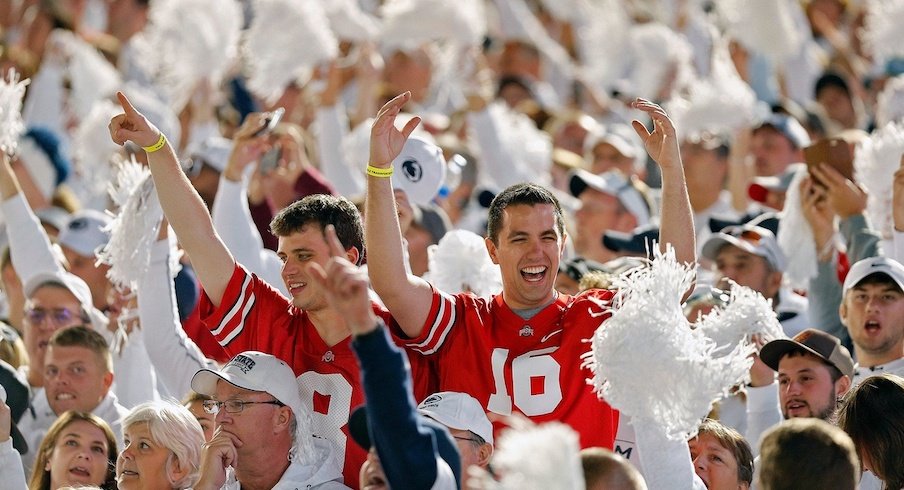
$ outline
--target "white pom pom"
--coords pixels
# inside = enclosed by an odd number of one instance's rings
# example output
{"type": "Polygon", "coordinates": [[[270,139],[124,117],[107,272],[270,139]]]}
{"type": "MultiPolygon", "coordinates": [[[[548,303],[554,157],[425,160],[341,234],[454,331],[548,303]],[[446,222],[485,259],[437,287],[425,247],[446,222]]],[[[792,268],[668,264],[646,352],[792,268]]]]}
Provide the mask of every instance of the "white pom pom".
{"type": "Polygon", "coordinates": [[[393,0],[385,4],[381,11],[384,21],[381,36],[381,45],[384,50],[407,49],[415,48],[428,41],[446,41],[463,46],[471,46],[481,44],[486,33],[486,18],[483,0],[459,0],[455,2],[444,0],[393,0]]]}
{"type": "Polygon", "coordinates": [[[71,82],[70,101],[71,108],[78,119],[86,118],[97,101],[105,98],[112,97],[120,87],[122,82],[118,71],[106,59],[101,56],[95,48],[79,38],[69,33],[54,31],[54,35],[58,34],[68,42],[69,58],[68,69],[71,82]]]}
{"type": "Polygon", "coordinates": [[[733,8],[729,9],[733,14],[730,30],[736,39],[749,49],[765,56],[775,63],[779,63],[798,53],[805,38],[797,29],[791,9],[800,8],[796,3],[785,0],[736,0],[732,2],[726,1],[727,4],[733,4],[733,8]]]}
{"type": "Polygon", "coordinates": [[[0,151],[10,155],[15,155],[19,139],[25,131],[25,125],[22,118],[22,106],[28,79],[20,81],[18,72],[11,68],[8,72],[6,78],[0,77],[0,151]]]}
{"type": "Polygon", "coordinates": [[[693,81],[693,72],[691,68],[692,51],[688,42],[669,28],[659,23],[647,23],[633,26],[629,31],[625,55],[630,59],[625,77],[620,88],[627,94],[655,99],[670,80],[672,90],[682,89],[693,81]]]}
{"type": "Polygon", "coordinates": [[[253,5],[254,13],[251,24],[247,31],[243,46],[249,88],[253,93],[273,103],[291,82],[309,76],[315,65],[335,58],[338,53],[338,42],[329,28],[327,18],[320,4],[314,0],[254,0],[253,5]]]}
{"type": "Polygon", "coordinates": [[[495,481],[484,472],[478,479],[481,485],[474,488],[509,490],[576,490],[585,488],[580,452],[579,438],[577,433],[567,425],[555,422],[545,424],[508,429],[501,434],[493,459],[493,467],[501,477],[499,481],[495,481]]]}
{"type": "Polygon", "coordinates": [[[586,15],[576,32],[577,42],[584,78],[600,89],[609,92],[616,87],[616,83],[627,69],[628,60],[624,53],[631,21],[622,4],[617,0],[598,0],[585,3],[586,15]]]}
{"type": "Polygon", "coordinates": [[[894,174],[900,166],[901,158],[904,153],[904,121],[889,123],[873,132],[870,137],[863,140],[856,146],[854,162],[854,176],[856,181],[865,188],[868,194],[866,213],[872,228],[878,232],[884,239],[891,239],[893,232],[892,202],[894,174]]]}
{"type": "Polygon", "coordinates": [[[502,291],[501,273],[498,265],[494,264],[490,258],[483,238],[476,234],[465,230],[451,230],[438,243],[428,248],[429,271],[424,277],[438,289],[451,294],[469,291],[480,297],[489,297],[502,291]]]}
{"type": "Polygon", "coordinates": [[[110,240],[98,254],[98,261],[111,266],[107,275],[111,282],[119,287],[135,289],[139,278],[146,274],[149,268],[150,249],[156,240],[163,215],[149,170],[133,160],[121,162],[116,182],[110,184],[110,197],[119,210],[107,228],[111,232],[110,240]]]}
{"type": "Polygon", "coordinates": [[[877,127],[884,127],[888,122],[904,121],[904,75],[900,75],[887,81],[884,88],[877,98],[876,121],[877,127]]]}
{"type": "Polygon", "coordinates": [[[740,344],[749,344],[751,335],[759,335],[766,341],[785,337],[783,330],[772,307],[771,301],[763,297],[759,292],[732,282],[729,301],[726,305],[715,309],[705,316],[697,323],[697,327],[709,338],[714,342],[717,348],[714,352],[715,355],[726,354],[740,344]]]}
{"type": "Polygon", "coordinates": [[[170,106],[180,112],[190,98],[200,80],[205,79],[216,85],[237,57],[239,37],[243,21],[241,8],[237,0],[155,0],[151,4],[149,25],[136,44],[138,53],[137,60],[144,70],[151,75],[157,88],[161,90],[170,106]]]}
{"type": "Polygon", "coordinates": [[[337,37],[341,39],[353,41],[363,41],[374,40],[379,34],[381,28],[380,21],[374,17],[362,11],[356,0],[321,0],[321,4],[329,20],[330,26],[337,37]]]}
{"type": "Polygon", "coordinates": [[[740,78],[729,56],[727,44],[721,41],[714,49],[710,76],[688,86],[687,94],[673,99],[666,104],[678,130],[681,139],[695,141],[705,134],[733,133],[737,129],[750,126],[758,117],[758,102],[755,94],[748,84],[740,78]]]}
{"type": "Polygon", "coordinates": [[[664,255],[654,246],[654,259],[649,267],[635,270],[614,280],[613,284],[618,291],[613,301],[612,314],[597,330],[592,339],[592,349],[585,362],[594,372],[592,383],[595,389],[610,405],[636,421],[658,427],[672,440],[685,440],[696,431],[699,420],[708,413],[713,402],[745,378],[751,364],[751,347],[739,344],[732,349],[720,348],[699,329],[693,329],[684,316],[680,303],[683,293],[689,289],[694,275],[692,266],[677,263],[672,247],[664,255]]]}
{"type": "Polygon", "coordinates": [[[509,168],[489,168],[490,164],[499,167],[499,162],[486,161],[485,166],[478,174],[478,184],[486,188],[503,189],[511,185],[523,182],[531,182],[543,185],[549,185],[549,170],[552,159],[552,144],[548,135],[537,128],[529,117],[513,110],[503,103],[497,102],[487,106],[487,114],[493,121],[492,126],[496,129],[500,147],[509,155],[514,166],[509,168]]]}
{"type": "Polygon", "coordinates": [[[113,155],[118,153],[120,147],[111,140],[108,126],[111,119],[122,112],[121,108],[109,100],[105,99],[96,103],[90,113],[82,119],[75,132],[75,137],[73,141],[73,161],[76,174],[72,180],[72,187],[82,202],[97,202],[100,195],[106,198],[108,186],[114,174],[112,164],[113,155]]]}
{"type": "Polygon", "coordinates": [[[904,23],[904,0],[869,0],[867,7],[862,36],[866,47],[876,59],[883,62],[893,58],[904,56],[904,43],[902,43],[902,34],[901,27],[904,23]]]}

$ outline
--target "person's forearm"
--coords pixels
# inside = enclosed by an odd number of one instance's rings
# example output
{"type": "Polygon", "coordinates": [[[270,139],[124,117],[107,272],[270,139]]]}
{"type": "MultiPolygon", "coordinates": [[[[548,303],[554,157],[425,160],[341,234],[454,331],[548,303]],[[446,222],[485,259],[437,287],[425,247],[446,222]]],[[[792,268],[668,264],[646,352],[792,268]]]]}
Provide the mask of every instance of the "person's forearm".
{"type": "Polygon", "coordinates": [[[662,201],[661,224],[661,248],[665,244],[671,244],[675,251],[676,258],[679,262],[690,263],[696,262],[696,256],[695,233],[693,221],[693,216],[688,195],[683,169],[680,164],[662,168],[662,201]]]}
{"type": "Polygon", "coordinates": [[[21,189],[18,181],[12,169],[9,157],[5,153],[0,156],[0,197],[4,201],[20,193],[21,189]]]}

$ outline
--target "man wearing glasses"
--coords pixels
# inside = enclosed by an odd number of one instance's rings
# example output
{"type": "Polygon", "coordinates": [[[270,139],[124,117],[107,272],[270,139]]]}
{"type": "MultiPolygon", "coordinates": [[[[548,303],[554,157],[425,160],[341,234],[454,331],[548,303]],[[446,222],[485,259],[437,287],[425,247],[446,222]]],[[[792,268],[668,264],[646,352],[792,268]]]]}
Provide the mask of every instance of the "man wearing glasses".
{"type": "Polygon", "coordinates": [[[205,410],[215,415],[216,430],[212,439],[203,446],[200,481],[193,487],[197,490],[220,489],[249,490],[283,488],[343,489],[341,469],[329,443],[312,435],[310,415],[304,408],[293,371],[286,363],[271,355],[253,351],[245,351],[235,356],[219,371],[204,369],[197,372],[192,379],[192,390],[213,398],[204,402],[205,410]]]}

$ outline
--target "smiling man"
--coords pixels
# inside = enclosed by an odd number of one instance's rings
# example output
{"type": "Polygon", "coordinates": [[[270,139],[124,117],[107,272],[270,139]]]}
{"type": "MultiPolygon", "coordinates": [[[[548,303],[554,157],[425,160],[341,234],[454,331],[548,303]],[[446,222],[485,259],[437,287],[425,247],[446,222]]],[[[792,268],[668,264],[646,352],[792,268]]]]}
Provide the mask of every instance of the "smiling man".
{"type": "Polygon", "coordinates": [[[854,345],[854,351],[858,366],[854,373],[853,382],[855,386],[866,377],[877,374],[889,373],[904,376],[904,266],[896,260],[884,257],[872,257],[855,263],[847,275],[843,287],[843,299],[838,311],[843,323],[847,327],[854,345]]]}
{"type": "MultiPolygon", "coordinates": [[[[605,318],[605,307],[614,293],[606,290],[591,290],[573,297],[556,293],[554,286],[566,239],[562,210],[557,199],[544,187],[528,183],[514,185],[500,192],[490,205],[486,245],[491,260],[500,266],[504,292],[492,298],[480,298],[468,293],[452,295],[437,290],[429,283],[404,271],[403,249],[391,179],[391,164],[420,120],[414,117],[401,131],[394,127],[395,118],[410,97],[406,92],[383,106],[372,127],[365,216],[368,248],[368,272],[374,288],[409,337],[405,347],[436,360],[440,390],[469,393],[485,410],[507,416],[517,411],[538,422],[559,420],[570,425],[580,434],[582,446],[613,447],[618,415],[588,387],[580,356],[590,348],[586,341],[605,318]]],[[[636,120],[634,126],[647,150],[662,168],[663,184],[662,240],[674,246],[679,261],[694,262],[694,231],[674,127],[663,109],[639,98],[631,106],[650,115],[655,123],[651,134],[636,120]]]]}
{"type": "Polygon", "coordinates": [[[111,357],[107,343],[99,333],[83,325],[56,331],[49,341],[44,368],[45,389],[37,393],[33,402],[33,410],[26,411],[19,423],[19,428],[28,441],[30,452],[23,455],[23,462],[28,469],[36,456],[35,451],[49,428],[58,416],[69,410],[91,413],[99,417],[109,424],[117,438],[121,438],[121,420],[129,411],[119,403],[114,393],[110,390],[114,377],[111,357]]]}

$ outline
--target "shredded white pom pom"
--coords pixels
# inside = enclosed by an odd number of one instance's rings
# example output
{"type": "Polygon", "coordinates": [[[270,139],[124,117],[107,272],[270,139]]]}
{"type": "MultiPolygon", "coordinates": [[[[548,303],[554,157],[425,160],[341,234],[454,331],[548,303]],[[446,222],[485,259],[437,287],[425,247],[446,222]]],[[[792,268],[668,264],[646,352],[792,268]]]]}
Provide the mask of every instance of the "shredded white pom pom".
{"type": "Polygon", "coordinates": [[[459,0],[455,2],[444,0],[393,0],[385,4],[382,8],[383,25],[380,44],[383,50],[407,49],[414,48],[428,41],[446,41],[462,46],[471,46],[478,45],[482,42],[487,30],[484,2],[480,0],[459,0]]]}
{"type": "Polygon", "coordinates": [[[877,60],[884,61],[894,58],[904,56],[904,44],[902,40],[901,26],[904,25],[904,0],[868,0],[862,38],[867,48],[877,60]]]}
{"type": "Polygon", "coordinates": [[[797,30],[792,9],[799,9],[798,3],[785,0],[721,0],[719,7],[726,15],[731,25],[730,30],[734,37],[748,49],[765,56],[775,63],[781,63],[797,53],[805,39],[804,34],[797,30]]]}
{"type": "Polygon", "coordinates": [[[736,284],[732,282],[729,300],[725,306],[715,308],[697,322],[697,327],[718,346],[714,352],[716,356],[727,353],[740,344],[750,344],[751,336],[758,335],[767,341],[785,337],[783,329],[772,307],[772,302],[753,289],[736,284]]]}
{"type": "Polygon", "coordinates": [[[428,249],[429,272],[424,277],[438,289],[451,294],[469,291],[480,297],[489,297],[502,291],[501,273],[498,265],[494,264],[490,258],[483,238],[473,232],[462,230],[451,230],[435,245],[431,245],[428,249]]]}
{"type": "Polygon", "coordinates": [[[668,110],[680,132],[680,139],[696,141],[706,134],[730,133],[742,127],[750,127],[759,117],[757,96],[748,84],[739,76],[729,55],[727,43],[719,42],[714,48],[710,73],[708,77],[688,86],[687,94],[673,99],[667,103],[668,110]]]}
{"type": "Polygon", "coordinates": [[[321,4],[329,20],[330,25],[335,35],[341,39],[353,41],[365,41],[374,40],[380,33],[380,20],[362,11],[357,0],[321,0],[321,4]]]}
{"type": "Polygon", "coordinates": [[[668,27],[657,23],[647,23],[632,26],[628,33],[625,56],[629,59],[626,73],[620,87],[626,94],[655,99],[665,87],[670,86],[671,91],[682,90],[693,82],[694,76],[691,62],[692,50],[687,40],[668,27]]]}
{"type": "Polygon", "coordinates": [[[863,140],[856,146],[854,162],[854,176],[856,181],[865,188],[868,194],[866,213],[872,228],[887,240],[892,238],[894,228],[892,211],[894,174],[900,167],[901,158],[904,153],[904,121],[889,123],[873,132],[870,137],[863,140]]]}
{"type": "Polygon", "coordinates": [[[904,121],[904,75],[900,75],[887,81],[884,88],[877,98],[876,119],[876,123],[877,127],[882,127],[891,122],[900,122],[904,121]]]}
{"type": "Polygon", "coordinates": [[[121,108],[107,98],[96,103],[88,115],[82,119],[75,132],[75,137],[73,141],[73,161],[75,169],[75,174],[71,179],[72,188],[83,203],[90,203],[98,201],[100,196],[106,199],[108,186],[114,174],[112,163],[113,156],[119,152],[119,146],[111,140],[108,126],[111,119],[122,112],[121,108]]]}
{"type": "Polygon", "coordinates": [[[236,0],[156,0],[151,3],[148,28],[139,35],[137,62],[153,78],[155,86],[161,90],[170,106],[178,112],[182,110],[192,95],[200,81],[206,79],[216,86],[238,55],[238,43],[243,21],[241,7],[236,0]]]}
{"type": "Polygon", "coordinates": [[[110,185],[110,196],[118,211],[107,228],[110,232],[110,240],[98,254],[98,261],[110,265],[107,276],[112,283],[120,287],[136,290],[138,279],[147,273],[150,266],[150,250],[157,238],[163,214],[149,170],[133,160],[123,162],[119,162],[120,166],[116,182],[110,185]]]}
{"type": "MultiPolygon", "coordinates": [[[[679,298],[690,288],[694,275],[693,265],[678,264],[671,246],[664,255],[654,246],[654,259],[649,267],[635,270],[614,280],[613,285],[617,290],[611,310],[612,314],[596,331],[591,341],[592,349],[586,356],[586,364],[595,373],[592,381],[595,391],[612,406],[635,421],[658,427],[672,440],[685,440],[696,432],[699,421],[709,412],[711,405],[731,388],[744,380],[752,363],[749,355],[753,349],[748,345],[740,344],[730,349],[726,346],[720,347],[700,329],[694,329],[684,316],[679,298]]],[[[710,331],[723,330],[710,324],[710,331]]]]}
{"type": "Polygon", "coordinates": [[[248,76],[248,88],[255,94],[271,103],[279,98],[289,84],[300,79],[309,77],[314,66],[337,57],[338,51],[338,42],[329,27],[327,18],[320,4],[314,0],[255,0],[252,5],[254,13],[251,24],[245,34],[243,53],[248,76]]]}
{"type": "Polygon", "coordinates": [[[577,433],[567,425],[556,422],[552,422],[540,425],[528,425],[503,431],[499,439],[493,459],[493,465],[500,477],[499,481],[494,481],[492,477],[482,470],[474,478],[480,483],[474,487],[492,490],[576,490],[585,488],[580,452],[579,438],[577,433]]]}
{"type": "Polygon", "coordinates": [[[804,290],[809,289],[809,281],[818,275],[818,254],[817,247],[811,226],[803,214],[800,191],[800,183],[807,174],[804,168],[797,172],[788,188],[783,209],[781,213],[781,224],[776,238],[779,246],[786,257],[786,268],[784,272],[784,278],[793,289],[804,290]]]}
{"type": "Polygon", "coordinates": [[[25,131],[25,125],[22,118],[22,110],[23,100],[29,79],[20,80],[20,75],[11,67],[6,78],[0,77],[0,151],[10,155],[15,155],[19,139],[25,131]]]}
{"type": "Polygon", "coordinates": [[[502,168],[503,161],[488,161],[478,174],[478,184],[486,188],[495,188],[502,189],[521,182],[531,182],[543,185],[549,185],[549,170],[552,159],[552,144],[548,135],[537,128],[530,118],[522,113],[513,110],[503,103],[497,102],[487,106],[487,114],[491,120],[498,139],[499,151],[507,153],[513,166],[502,168]]]}
{"type": "Polygon", "coordinates": [[[627,67],[628,61],[624,51],[631,21],[621,2],[617,0],[598,0],[581,3],[586,12],[576,31],[576,44],[581,62],[583,78],[605,92],[611,92],[627,67]]]}

